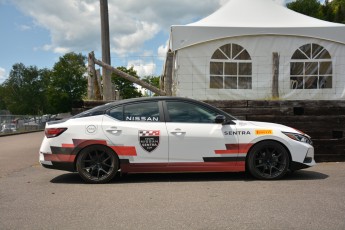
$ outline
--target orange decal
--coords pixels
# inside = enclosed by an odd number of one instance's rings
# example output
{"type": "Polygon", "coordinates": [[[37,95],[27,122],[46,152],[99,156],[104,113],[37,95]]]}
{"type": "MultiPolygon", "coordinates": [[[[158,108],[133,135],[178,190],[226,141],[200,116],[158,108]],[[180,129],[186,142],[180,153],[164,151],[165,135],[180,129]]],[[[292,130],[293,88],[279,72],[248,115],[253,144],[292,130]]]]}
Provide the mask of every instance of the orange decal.
{"type": "Polygon", "coordinates": [[[273,130],[255,130],[255,134],[258,135],[272,135],[273,134],[273,130]]]}

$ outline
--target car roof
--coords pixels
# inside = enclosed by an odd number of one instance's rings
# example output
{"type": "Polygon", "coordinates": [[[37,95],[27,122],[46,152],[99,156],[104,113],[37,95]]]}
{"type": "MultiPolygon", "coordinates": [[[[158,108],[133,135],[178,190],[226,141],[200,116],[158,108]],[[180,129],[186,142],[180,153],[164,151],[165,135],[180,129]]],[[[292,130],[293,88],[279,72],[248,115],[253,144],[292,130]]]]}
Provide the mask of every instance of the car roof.
{"type": "Polygon", "coordinates": [[[90,116],[101,115],[105,113],[108,110],[116,106],[124,104],[133,103],[137,103],[149,101],[165,101],[170,100],[187,101],[200,104],[208,107],[212,107],[224,113],[227,113],[223,111],[206,103],[196,100],[188,98],[181,97],[167,96],[158,96],[156,97],[144,97],[127,99],[111,102],[108,103],[103,105],[98,106],[89,110],[83,112],[74,116],[73,118],[78,118],[90,116]]]}
{"type": "Polygon", "coordinates": [[[152,101],[155,101],[160,100],[158,101],[167,100],[180,100],[196,102],[201,102],[193,99],[181,97],[167,96],[158,96],[156,97],[144,97],[127,99],[111,102],[104,105],[104,107],[112,107],[115,105],[124,104],[134,102],[152,101]]]}

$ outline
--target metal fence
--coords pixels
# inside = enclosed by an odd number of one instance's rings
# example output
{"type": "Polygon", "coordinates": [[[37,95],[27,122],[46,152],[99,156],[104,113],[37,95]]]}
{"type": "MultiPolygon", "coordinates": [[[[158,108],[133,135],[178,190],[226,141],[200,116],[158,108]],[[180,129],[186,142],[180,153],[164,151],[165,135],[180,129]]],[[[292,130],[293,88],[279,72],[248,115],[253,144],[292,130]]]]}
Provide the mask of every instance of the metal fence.
{"type": "Polygon", "coordinates": [[[55,116],[53,115],[34,116],[12,115],[0,115],[0,136],[14,133],[18,133],[34,131],[45,130],[44,129],[46,122],[50,121],[51,120],[55,120],[55,116]]]}

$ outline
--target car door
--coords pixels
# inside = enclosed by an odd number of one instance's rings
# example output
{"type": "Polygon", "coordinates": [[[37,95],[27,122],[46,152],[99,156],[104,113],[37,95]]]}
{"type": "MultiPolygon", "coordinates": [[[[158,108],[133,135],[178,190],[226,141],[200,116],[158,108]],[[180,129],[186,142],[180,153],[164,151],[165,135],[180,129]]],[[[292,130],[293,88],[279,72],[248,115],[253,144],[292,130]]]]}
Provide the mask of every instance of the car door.
{"type": "Polygon", "coordinates": [[[103,131],[115,147],[112,147],[122,159],[124,158],[129,160],[129,163],[168,163],[168,137],[166,127],[161,114],[161,110],[160,102],[156,101],[148,101],[144,102],[127,104],[115,107],[109,110],[108,114],[103,118],[103,131]]]}
{"type": "Polygon", "coordinates": [[[238,140],[237,135],[233,135],[236,131],[236,126],[233,124],[224,125],[215,123],[216,116],[219,115],[219,111],[206,107],[201,104],[197,104],[187,101],[169,100],[171,101],[166,101],[165,109],[167,116],[167,127],[169,138],[169,163],[180,162],[219,162],[223,161],[236,162],[238,155],[238,140]]]}

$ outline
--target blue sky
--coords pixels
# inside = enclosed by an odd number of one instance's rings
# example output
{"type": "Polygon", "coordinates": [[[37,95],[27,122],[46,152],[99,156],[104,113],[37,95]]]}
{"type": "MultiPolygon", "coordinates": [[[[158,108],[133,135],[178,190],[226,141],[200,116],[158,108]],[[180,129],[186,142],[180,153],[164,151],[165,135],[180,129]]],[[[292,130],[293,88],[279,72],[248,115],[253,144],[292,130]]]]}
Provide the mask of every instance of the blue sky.
{"type": "MultiPolygon", "coordinates": [[[[0,0],[0,24],[1,36],[0,49],[1,53],[0,60],[0,84],[4,81],[15,63],[22,63],[27,66],[33,65],[39,68],[51,68],[64,53],[72,51],[86,55],[91,51],[96,51],[96,57],[100,59],[100,46],[99,0],[0,0]]],[[[112,64],[116,66],[134,66],[140,76],[156,74],[161,74],[166,46],[169,35],[170,25],[190,23],[207,16],[223,5],[229,0],[167,0],[163,1],[159,0],[108,0],[110,23],[112,64]]]]}
{"type": "Polygon", "coordinates": [[[52,52],[45,51],[41,48],[42,44],[49,43],[50,36],[49,35],[49,31],[39,26],[34,27],[30,27],[33,19],[27,16],[10,4],[0,4],[0,27],[2,32],[0,48],[2,54],[0,58],[0,66],[5,72],[2,76],[0,75],[0,83],[8,74],[13,64],[20,62],[24,63],[26,65],[35,65],[41,68],[47,67],[50,68],[54,62],[60,56],[52,52]]]}

